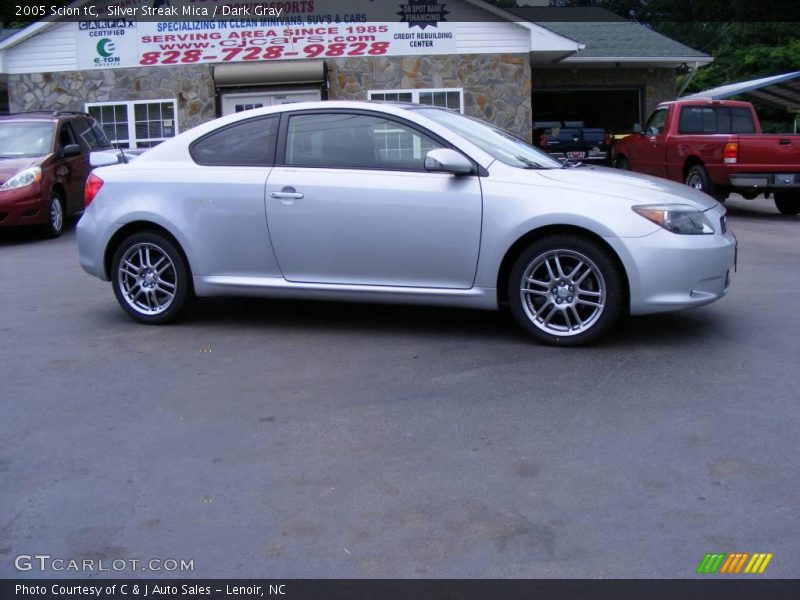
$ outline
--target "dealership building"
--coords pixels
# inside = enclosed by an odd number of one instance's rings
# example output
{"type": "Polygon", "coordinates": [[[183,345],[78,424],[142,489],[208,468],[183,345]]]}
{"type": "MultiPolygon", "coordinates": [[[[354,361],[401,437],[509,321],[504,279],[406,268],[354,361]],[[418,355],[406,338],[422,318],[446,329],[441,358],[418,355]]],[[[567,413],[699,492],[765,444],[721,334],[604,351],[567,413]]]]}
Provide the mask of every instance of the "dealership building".
{"type": "MultiPolygon", "coordinates": [[[[119,0],[98,8],[97,2],[72,3],[92,13],[83,19],[40,21],[18,31],[0,36],[0,103],[6,111],[57,110],[86,111],[96,116],[112,139],[122,147],[147,147],[217,116],[261,106],[309,100],[343,99],[408,101],[449,107],[491,122],[529,140],[536,120],[578,120],[613,131],[630,131],[656,103],[676,97],[676,72],[694,69],[711,61],[710,57],[644,27],[598,9],[551,9],[543,6],[506,11],[481,0],[362,0],[282,0],[251,3],[280,9],[280,15],[233,14],[154,20],[152,7],[181,4],[181,0],[119,0]],[[379,15],[369,13],[376,4],[383,6],[379,15]],[[117,7],[113,13],[95,13],[117,7]]],[[[230,0],[231,6],[242,8],[249,0],[230,0]]]]}

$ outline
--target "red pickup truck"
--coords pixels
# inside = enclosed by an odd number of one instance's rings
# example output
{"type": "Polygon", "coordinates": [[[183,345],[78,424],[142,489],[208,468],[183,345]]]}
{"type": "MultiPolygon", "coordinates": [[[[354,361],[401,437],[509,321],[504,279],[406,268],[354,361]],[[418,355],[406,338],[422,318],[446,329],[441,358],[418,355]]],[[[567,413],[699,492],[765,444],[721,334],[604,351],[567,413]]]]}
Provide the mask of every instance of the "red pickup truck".
{"type": "Polygon", "coordinates": [[[704,191],[722,202],[733,191],[749,199],[773,193],[776,206],[781,213],[795,215],[800,213],[800,135],[780,134],[762,134],[759,121],[752,105],[748,102],[695,99],[661,103],[648,120],[643,131],[629,136],[616,143],[611,153],[614,166],[672,179],[704,191]]]}

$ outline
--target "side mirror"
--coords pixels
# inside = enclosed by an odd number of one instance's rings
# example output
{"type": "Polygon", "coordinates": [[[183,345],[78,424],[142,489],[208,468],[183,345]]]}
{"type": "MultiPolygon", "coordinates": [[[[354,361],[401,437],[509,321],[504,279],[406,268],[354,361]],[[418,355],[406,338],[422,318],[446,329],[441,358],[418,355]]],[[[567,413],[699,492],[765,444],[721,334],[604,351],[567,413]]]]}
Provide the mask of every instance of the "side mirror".
{"type": "Polygon", "coordinates": [[[108,152],[97,151],[99,152],[90,152],[90,164],[92,168],[114,165],[118,164],[119,160],[117,156],[108,152]]]}
{"type": "Polygon", "coordinates": [[[70,157],[79,156],[82,152],[81,147],[77,144],[68,144],[62,148],[60,152],[60,156],[65,158],[70,157]]]}
{"type": "Polygon", "coordinates": [[[436,172],[442,172],[460,175],[472,174],[473,170],[473,164],[465,157],[461,154],[451,149],[441,148],[429,151],[425,157],[424,166],[427,171],[436,172]]]}
{"type": "Polygon", "coordinates": [[[634,133],[640,134],[644,133],[643,132],[641,124],[637,123],[635,125],[634,123],[633,129],[634,133]]]}

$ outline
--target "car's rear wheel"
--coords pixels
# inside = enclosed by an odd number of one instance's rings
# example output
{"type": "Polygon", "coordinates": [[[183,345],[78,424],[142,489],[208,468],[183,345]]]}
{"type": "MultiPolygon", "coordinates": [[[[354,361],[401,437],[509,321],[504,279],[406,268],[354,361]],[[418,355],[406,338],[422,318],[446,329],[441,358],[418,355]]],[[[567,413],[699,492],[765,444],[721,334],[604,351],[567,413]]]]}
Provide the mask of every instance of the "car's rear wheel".
{"type": "Polygon", "coordinates": [[[154,232],[141,232],[133,235],[123,241],[117,249],[112,260],[112,269],[111,276],[114,292],[120,304],[134,319],[147,324],[162,324],[175,321],[183,315],[193,295],[188,268],[181,254],[172,242],[162,235],[154,232]]]}
{"type": "Polygon", "coordinates": [[[565,346],[578,346],[593,342],[608,332],[622,314],[625,300],[624,276],[608,251],[596,242],[578,235],[562,234],[544,237],[527,248],[516,261],[511,271],[508,284],[508,296],[512,312],[519,325],[536,339],[548,345],[565,346]]]}
{"type": "Polygon", "coordinates": [[[65,208],[64,201],[56,191],[52,192],[47,211],[47,220],[42,228],[45,236],[51,238],[57,238],[63,233],[65,225],[65,208]]]}
{"type": "Polygon", "coordinates": [[[726,194],[720,190],[712,183],[707,171],[703,165],[695,164],[687,172],[685,180],[685,185],[704,192],[713,197],[718,201],[722,203],[726,198],[726,194]]]}
{"type": "Polygon", "coordinates": [[[629,161],[626,157],[622,156],[617,159],[615,165],[616,168],[622,170],[630,170],[631,168],[629,161]]]}
{"type": "Polygon", "coordinates": [[[774,202],[779,212],[785,215],[795,215],[800,214],[800,193],[794,192],[778,192],[774,194],[774,202]]]}

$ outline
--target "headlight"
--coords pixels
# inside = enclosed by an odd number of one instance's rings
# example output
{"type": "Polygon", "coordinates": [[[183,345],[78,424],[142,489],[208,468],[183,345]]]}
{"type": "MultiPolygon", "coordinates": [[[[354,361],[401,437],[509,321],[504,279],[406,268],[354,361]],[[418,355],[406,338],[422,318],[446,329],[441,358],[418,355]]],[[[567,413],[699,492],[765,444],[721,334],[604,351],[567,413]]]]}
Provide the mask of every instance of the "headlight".
{"type": "Polygon", "coordinates": [[[710,222],[702,212],[688,205],[648,205],[632,207],[635,212],[672,233],[693,235],[706,234],[713,234],[714,230],[710,222]]]}
{"type": "Polygon", "coordinates": [[[24,187],[40,180],[42,175],[41,167],[31,167],[19,172],[5,182],[0,189],[1,190],[6,190],[24,187]]]}

